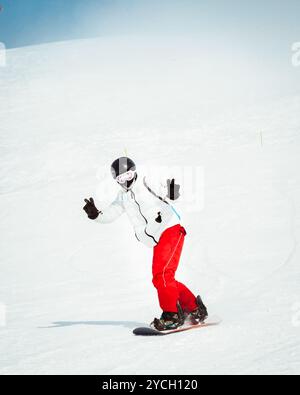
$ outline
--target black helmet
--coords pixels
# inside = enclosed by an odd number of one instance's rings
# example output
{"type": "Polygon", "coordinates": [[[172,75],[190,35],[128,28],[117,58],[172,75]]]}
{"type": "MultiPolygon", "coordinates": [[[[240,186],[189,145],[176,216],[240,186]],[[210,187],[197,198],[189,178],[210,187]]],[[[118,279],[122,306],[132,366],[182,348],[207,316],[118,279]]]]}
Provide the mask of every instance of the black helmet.
{"type": "Polygon", "coordinates": [[[122,174],[123,174],[131,170],[134,171],[136,170],[136,166],[134,162],[130,158],[126,157],[121,157],[113,162],[111,166],[111,170],[113,178],[115,179],[122,174]]]}

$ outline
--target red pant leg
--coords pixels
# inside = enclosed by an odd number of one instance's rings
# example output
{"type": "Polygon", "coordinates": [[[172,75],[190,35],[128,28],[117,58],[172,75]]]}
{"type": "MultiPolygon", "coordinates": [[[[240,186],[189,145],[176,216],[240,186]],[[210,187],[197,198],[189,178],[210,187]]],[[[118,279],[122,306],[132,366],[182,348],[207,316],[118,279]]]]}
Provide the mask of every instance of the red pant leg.
{"type": "Polygon", "coordinates": [[[175,280],[175,276],[180,260],[186,234],[185,229],[178,225],[166,230],[162,235],[158,245],[154,248],[153,267],[153,283],[157,290],[160,304],[163,311],[168,312],[177,312],[177,302],[179,301],[184,309],[193,310],[196,308],[195,297],[183,284],[179,283],[175,280]]]}
{"type": "Polygon", "coordinates": [[[196,297],[195,296],[185,285],[179,282],[177,282],[177,287],[179,294],[179,301],[181,306],[184,311],[189,313],[197,309],[196,297]]]}

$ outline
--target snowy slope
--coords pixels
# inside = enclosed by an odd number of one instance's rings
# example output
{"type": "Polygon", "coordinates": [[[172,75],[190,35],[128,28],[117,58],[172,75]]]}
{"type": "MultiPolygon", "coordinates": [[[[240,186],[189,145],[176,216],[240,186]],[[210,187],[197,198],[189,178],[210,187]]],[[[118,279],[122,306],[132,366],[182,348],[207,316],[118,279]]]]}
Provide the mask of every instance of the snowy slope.
{"type": "Polygon", "coordinates": [[[274,75],[258,60],[220,52],[216,53],[195,41],[142,39],[129,37],[77,41],[9,51],[7,68],[0,68],[0,195],[1,202],[0,235],[0,303],[7,308],[6,326],[0,327],[0,374],[84,373],[105,374],[251,374],[300,373],[300,268],[299,263],[300,203],[300,91],[282,92],[281,80],[274,83],[274,75]],[[134,327],[148,322],[160,313],[151,279],[151,251],[137,244],[125,216],[115,224],[102,227],[87,220],[82,210],[84,197],[95,196],[101,206],[115,196],[116,188],[109,178],[109,163],[126,151],[142,166],[161,165],[203,167],[205,174],[205,205],[202,211],[186,212],[184,222],[189,234],[178,276],[203,296],[210,310],[223,318],[222,326],[163,338],[136,338],[130,333],[134,327]]]}

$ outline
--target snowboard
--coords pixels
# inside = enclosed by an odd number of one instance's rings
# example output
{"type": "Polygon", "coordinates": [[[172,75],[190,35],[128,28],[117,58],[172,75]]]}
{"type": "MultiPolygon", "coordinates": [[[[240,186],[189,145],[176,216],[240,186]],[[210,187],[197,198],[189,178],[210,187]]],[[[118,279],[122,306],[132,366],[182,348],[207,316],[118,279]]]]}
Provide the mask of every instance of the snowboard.
{"type": "Polygon", "coordinates": [[[222,321],[222,320],[216,317],[212,317],[214,318],[209,318],[204,322],[203,323],[194,325],[190,324],[183,325],[182,327],[172,330],[163,331],[159,331],[154,328],[150,326],[144,327],[140,327],[133,330],[133,334],[137,336],[164,336],[196,329],[205,328],[219,325],[222,321]]]}

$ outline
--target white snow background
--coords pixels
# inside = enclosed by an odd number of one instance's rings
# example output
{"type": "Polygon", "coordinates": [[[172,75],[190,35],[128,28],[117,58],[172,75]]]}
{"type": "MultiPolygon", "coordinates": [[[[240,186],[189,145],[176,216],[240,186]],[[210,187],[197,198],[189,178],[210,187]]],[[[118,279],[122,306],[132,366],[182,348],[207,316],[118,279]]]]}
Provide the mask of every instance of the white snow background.
{"type": "Polygon", "coordinates": [[[229,53],[195,39],[165,38],[138,38],[129,36],[51,44],[7,51],[7,66],[0,68],[0,300],[2,319],[0,323],[0,374],[300,374],[300,267],[299,263],[300,203],[300,69],[293,68],[287,49],[286,68],[291,71],[288,78],[262,58],[248,56],[246,51],[229,53]],[[204,209],[185,213],[183,225],[187,228],[188,235],[178,277],[203,297],[211,313],[222,316],[221,326],[160,338],[137,338],[131,333],[135,327],[149,322],[160,313],[155,290],[151,282],[151,251],[138,244],[125,216],[113,225],[103,226],[89,221],[82,209],[86,197],[94,196],[100,209],[118,191],[112,180],[102,181],[102,177],[109,177],[110,162],[126,152],[141,166],[187,166],[204,168],[204,209]]]}

